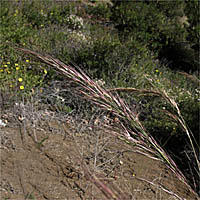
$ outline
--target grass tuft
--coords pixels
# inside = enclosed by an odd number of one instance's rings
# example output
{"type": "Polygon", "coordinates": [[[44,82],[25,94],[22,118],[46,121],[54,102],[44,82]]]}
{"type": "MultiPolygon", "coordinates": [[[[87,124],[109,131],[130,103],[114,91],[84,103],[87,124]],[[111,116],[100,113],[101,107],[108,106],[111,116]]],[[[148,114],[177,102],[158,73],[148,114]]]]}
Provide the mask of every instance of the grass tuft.
{"type": "MultiPolygon", "coordinates": [[[[131,91],[159,96],[161,97],[176,110],[176,115],[171,114],[167,113],[170,117],[176,120],[182,127],[185,131],[190,141],[191,146],[198,166],[198,170],[200,170],[200,164],[198,160],[197,153],[194,148],[191,131],[188,128],[175,101],[171,98],[169,96],[163,89],[159,89],[154,83],[153,78],[148,81],[154,86],[155,90],[143,90],[132,88],[117,88],[109,90],[100,85],[95,81],[90,78],[84,71],[77,66],[73,67],[71,65],[65,64],[59,60],[51,57],[50,55],[45,56],[41,54],[27,49],[21,48],[16,48],[26,54],[35,56],[41,60],[45,63],[53,67],[57,71],[66,77],[70,79],[80,86],[80,95],[97,105],[103,109],[110,112],[113,115],[119,118],[119,123],[123,129],[122,136],[126,138],[129,142],[135,144],[139,152],[145,155],[154,159],[158,159],[162,161],[175,173],[179,180],[183,182],[187,185],[189,189],[195,193],[187,182],[187,180],[183,174],[179,169],[176,164],[166,151],[160,146],[151,134],[147,131],[138,117],[138,113],[131,110],[126,102],[118,95],[117,91],[131,91]]],[[[149,79],[148,77],[145,78],[149,79]]]]}

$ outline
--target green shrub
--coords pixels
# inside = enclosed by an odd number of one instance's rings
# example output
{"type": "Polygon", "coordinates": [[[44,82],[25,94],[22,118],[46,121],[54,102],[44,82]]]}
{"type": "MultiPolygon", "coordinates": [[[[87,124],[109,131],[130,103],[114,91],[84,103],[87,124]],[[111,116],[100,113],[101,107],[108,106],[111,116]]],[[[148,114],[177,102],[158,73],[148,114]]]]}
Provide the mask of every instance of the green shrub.
{"type": "Polygon", "coordinates": [[[199,37],[199,30],[197,22],[197,18],[195,14],[197,11],[197,3],[193,2],[194,3],[183,2],[143,1],[131,1],[129,2],[114,2],[114,5],[111,9],[112,13],[110,18],[115,25],[115,27],[118,31],[119,37],[122,42],[129,40],[130,36],[142,44],[146,45],[147,47],[157,55],[160,60],[165,59],[170,63],[169,67],[176,69],[181,69],[188,72],[198,70],[199,66],[198,58],[197,54],[191,49],[192,45],[198,46],[197,42],[199,37]],[[191,13],[189,15],[187,10],[194,7],[194,11],[191,13]],[[189,42],[189,48],[185,48],[182,44],[189,42]],[[186,13],[188,15],[187,19],[186,13]],[[192,38],[189,36],[192,35],[192,38]],[[193,40],[193,43],[190,42],[193,40]]]}
{"type": "Polygon", "coordinates": [[[54,5],[53,7],[49,9],[47,15],[47,19],[48,23],[52,24],[67,25],[68,23],[69,27],[71,25],[71,21],[68,20],[68,18],[70,15],[70,14],[74,13],[74,4],[70,2],[70,3],[67,4],[63,6],[59,5],[54,5]]]}
{"type": "Polygon", "coordinates": [[[119,32],[120,38],[124,41],[127,37],[127,35],[133,35],[136,39],[142,43],[147,44],[150,49],[155,51],[160,49],[165,46],[171,41],[183,40],[185,36],[180,26],[174,22],[173,24],[166,15],[158,9],[156,3],[152,3],[138,2],[132,1],[134,2],[124,2],[116,3],[112,10],[111,20],[116,24],[116,27],[119,32]]]}
{"type": "Polygon", "coordinates": [[[0,81],[1,79],[0,89],[5,92],[9,91],[11,95],[13,92],[15,97],[23,95],[28,96],[34,91],[36,87],[40,88],[42,86],[47,82],[46,78],[48,73],[48,69],[44,66],[39,65],[33,60],[29,57],[21,56],[22,57],[16,56],[16,51],[11,47],[4,45],[2,45],[0,49],[0,81]]]}
{"type": "Polygon", "coordinates": [[[197,0],[192,0],[194,1],[185,0],[186,3],[184,11],[188,19],[188,25],[189,23],[188,29],[187,29],[189,33],[187,39],[193,46],[195,50],[195,51],[199,52],[199,46],[200,30],[200,26],[199,21],[200,17],[199,6],[199,1],[197,0]]]}
{"type": "Polygon", "coordinates": [[[108,57],[113,53],[115,49],[119,44],[119,42],[110,38],[110,36],[103,36],[102,38],[96,39],[92,40],[92,37],[90,45],[85,46],[84,44],[81,49],[74,49],[71,56],[72,57],[74,62],[80,66],[93,73],[94,73],[94,75],[98,77],[105,73],[106,75],[110,69],[108,57]]]}
{"type": "Polygon", "coordinates": [[[13,5],[13,7],[7,5],[7,3],[9,4],[11,3],[6,2],[6,5],[3,1],[3,3],[1,3],[0,21],[1,21],[0,31],[0,35],[1,41],[2,42],[8,41],[16,43],[21,43],[21,45],[24,41],[24,39],[30,35],[30,31],[26,21],[22,16],[21,12],[18,10],[16,5],[13,5]]]}
{"type": "Polygon", "coordinates": [[[88,14],[93,16],[91,17],[95,17],[97,19],[101,19],[99,20],[105,19],[103,20],[107,19],[108,20],[111,14],[110,7],[112,5],[105,3],[107,2],[100,2],[98,3],[94,6],[89,5],[85,6],[86,8],[87,15],[88,14]]]}

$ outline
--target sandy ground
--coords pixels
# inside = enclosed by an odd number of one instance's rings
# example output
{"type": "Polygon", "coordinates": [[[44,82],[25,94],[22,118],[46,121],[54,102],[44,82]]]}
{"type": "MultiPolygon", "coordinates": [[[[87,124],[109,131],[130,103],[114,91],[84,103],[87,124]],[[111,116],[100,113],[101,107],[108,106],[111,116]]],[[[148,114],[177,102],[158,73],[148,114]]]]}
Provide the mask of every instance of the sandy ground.
{"type": "Polygon", "coordinates": [[[77,123],[70,119],[62,120],[50,118],[44,120],[40,119],[35,124],[16,116],[9,119],[6,127],[0,127],[1,146],[1,178],[0,183],[1,199],[14,199],[18,200],[27,199],[34,199],[41,200],[45,199],[54,200],[62,200],[67,199],[71,200],[86,199],[128,199],[132,200],[139,199],[153,200],[198,199],[188,190],[187,186],[182,183],[168,170],[164,164],[159,161],[153,160],[136,152],[136,148],[125,141],[102,130],[97,130],[88,126],[84,120],[77,123]],[[104,195],[101,190],[100,184],[112,191],[114,196],[104,195]]]}

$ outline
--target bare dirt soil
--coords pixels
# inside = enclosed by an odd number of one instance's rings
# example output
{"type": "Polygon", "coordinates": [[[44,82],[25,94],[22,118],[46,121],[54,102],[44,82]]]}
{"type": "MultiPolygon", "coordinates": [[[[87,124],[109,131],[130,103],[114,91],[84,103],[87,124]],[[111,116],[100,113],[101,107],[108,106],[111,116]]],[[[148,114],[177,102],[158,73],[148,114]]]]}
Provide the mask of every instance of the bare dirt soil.
{"type": "Polygon", "coordinates": [[[97,130],[89,126],[86,121],[82,120],[78,122],[70,118],[61,119],[53,117],[51,113],[46,113],[45,119],[41,117],[33,121],[24,119],[19,116],[6,117],[7,125],[0,128],[1,172],[0,188],[1,194],[1,199],[8,199],[19,200],[26,199],[73,200],[86,199],[90,200],[95,199],[101,200],[106,199],[128,199],[132,200],[136,199],[153,200],[197,199],[194,194],[189,191],[186,185],[179,181],[174,175],[164,164],[159,161],[153,160],[137,152],[134,146],[121,139],[102,130],[97,130]],[[104,195],[101,190],[100,184],[110,189],[115,194],[111,197],[104,195]]]}

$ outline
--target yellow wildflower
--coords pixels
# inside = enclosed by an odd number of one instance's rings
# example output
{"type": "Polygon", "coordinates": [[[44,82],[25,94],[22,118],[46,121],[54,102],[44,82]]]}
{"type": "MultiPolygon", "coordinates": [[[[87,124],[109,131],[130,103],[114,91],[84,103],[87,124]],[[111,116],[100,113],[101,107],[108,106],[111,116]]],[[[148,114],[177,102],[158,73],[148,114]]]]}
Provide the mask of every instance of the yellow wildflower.
{"type": "Polygon", "coordinates": [[[21,82],[24,80],[22,78],[18,78],[18,81],[21,82]]]}
{"type": "Polygon", "coordinates": [[[10,64],[10,62],[7,62],[7,64],[10,64]]]}
{"type": "Polygon", "coordinates": [[[20,67],[16,67],[16,70],[19,70],[20,67]]]}
{"type": "Polygon", "coordinates": [[[15,63],[15,66],[18,66],[18,63],[15,63]]]}
{"type": "Polygon", "coordinates": [[[27,58],[26,62],[29,63],[30,62],[27,58]]]}
{"type": "Polygon", "coordinates": [[[155,70],[158,74],[159,70],[158,69],[155,70]]]}
{"type": "Polygon", "coordinates": [[[1,69],[0,68],[0,72],[3,72],[5,70],[1,69]]]}
{"type": "Polygon", "coordinates": [[[5,64],[4,66],[5,68],[9,66],[5,64]]]}
{"type": "Polygon", "coordinates": [[[47,70],[45,69],[44,68],[44,73],[47,74],[47,70]]]}
{"type": "Polygon", "coordinates": [[[22,85],[20,85],[20,90],[24,90],[24,86],[22,85]]]}

